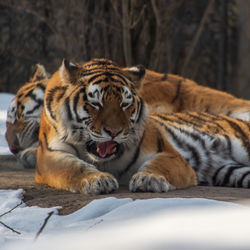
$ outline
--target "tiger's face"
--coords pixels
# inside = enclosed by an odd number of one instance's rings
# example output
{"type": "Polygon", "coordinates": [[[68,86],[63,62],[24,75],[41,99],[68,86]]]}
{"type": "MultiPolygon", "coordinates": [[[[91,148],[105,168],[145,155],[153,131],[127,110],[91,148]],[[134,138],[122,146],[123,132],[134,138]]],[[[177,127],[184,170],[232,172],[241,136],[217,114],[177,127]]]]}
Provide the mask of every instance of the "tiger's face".
{"type": "Polygon", "coordinates": [[[87,91],[87,101],[86,105],[89,112],[89,122],[87,126],[89,139],[87,143],[87,151],[94,156],[91,157],[104,159],[117,156],[122,153],[125,147],[131,145],[131,143],[136,142],[139,127],[144,119],[143,102],[137,94],[130,88],[110,79],[107,81],[103,81],[101,85],[97,86],[93,83],[88,86],[87,91]]]}
{"type": "Polygon", "coordinates": [[[48,79],[48,75],[43,66],[38,64],[35,72],[29,83],[27,83],[19,89],[16,95],[11,102],[7,111],[6,132],[5,136],[8,143],[10,149],[12,153],[16,154],[20,151],[27,148],[35,143],[37,143],[40,124],[40,118],[42,113],[44,92],[47,84],[48,79]]]}
{"type": "MultiPolygon", "coordinates": [[[[84,145],[88,158],[92,161],[105,161],[118,158],[123,153],[125,149],[135,144],[139,136],[142,132],[142,128],[146,114],[146,108],[142,100],[136,91],[139,88],[145,73],[144,67],[140,66],[127,70],[120,68],[110,61],[103,59],[95,59],[83,65],[74,65],[64,61],[60,71],[60,76],[63,82],[62,88],[65,88],[65,93],[60,108],[60,119],[57,115],[51,108],[53,104],[46,105],[47,109],[51,109],[50,116],[57,120],[62,120],[63,125],[61,126],[62,138],[69,143],[84,145]]],[[[57,94],[51,89],[44,101],[49,104],[49,100],[55,100],[57,94]],[[52,92],[54,97],[49,96],[52,92]]]]}

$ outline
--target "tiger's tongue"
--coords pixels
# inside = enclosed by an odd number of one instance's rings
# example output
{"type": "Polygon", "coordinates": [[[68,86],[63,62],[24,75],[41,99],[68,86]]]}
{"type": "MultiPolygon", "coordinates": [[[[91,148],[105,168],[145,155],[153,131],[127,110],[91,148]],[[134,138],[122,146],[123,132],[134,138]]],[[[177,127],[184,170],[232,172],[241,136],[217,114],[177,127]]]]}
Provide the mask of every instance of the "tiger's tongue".
{"type": "Polygon", "coordinates": [[[116,143],[112,141],[106,141],[108,142],[97,143],[97,151],[100,157],[101,156],[103,158],[107,156],[109,154],[111,154],[113,149],[116,145],[116,143]]]}

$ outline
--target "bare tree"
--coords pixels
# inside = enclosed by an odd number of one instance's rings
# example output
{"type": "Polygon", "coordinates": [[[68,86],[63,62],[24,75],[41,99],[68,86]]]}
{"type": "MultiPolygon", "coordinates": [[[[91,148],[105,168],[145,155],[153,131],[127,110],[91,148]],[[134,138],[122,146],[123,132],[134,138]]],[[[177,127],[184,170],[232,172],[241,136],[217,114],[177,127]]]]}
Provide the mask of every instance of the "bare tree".
{"type": "Polygon", "coordinates": [[[32,66],[38,63],[44,64],[48,71],[52,73],[58,68],[63,58],[67,58],[73,61],[86,61],[96,57],[103,57],[111,59],[122,65],[128,65],[142,64],[146,67],[160,72],[180,74],[186,77],[193,79],[202,84],[228,91],[246,98],[250,98],[250,93],[244,91],[249,78],[245,76],[248,72],[246,59],[243,55],[249,54],[246,50],[242,51],[242,47],[245,40],[242,30],[249,30],[249,22],[242,21],[247,15],[245,6],[249,6],[248,0],[188,0],[100,0],[96,1],[90,0],[42,0],[38,1],[26,0],[0,0],[0,91],[16,92],[20,85],[27,81],[32,71],[32,66]],[[240,47],[238,41],[238,34],[240,34],[240,47]]]}

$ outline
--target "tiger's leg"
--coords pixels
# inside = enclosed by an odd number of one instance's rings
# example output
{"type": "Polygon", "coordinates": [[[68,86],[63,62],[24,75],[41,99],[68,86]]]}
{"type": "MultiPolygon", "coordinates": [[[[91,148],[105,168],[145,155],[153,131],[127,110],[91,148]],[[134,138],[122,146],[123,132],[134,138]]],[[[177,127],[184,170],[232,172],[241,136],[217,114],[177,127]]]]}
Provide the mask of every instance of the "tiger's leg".
{"type": "Polygon", "coordinates": [[[74,155],[72,154],[57,150],[58,151],[49,151],[44,148],[40,145],[38,148],[37,161],[37,165],[35,178],[37,183],[44,184],[48,184],[48,185],[56,188],[68,190],[74,192],[80,192],[86,194],[92,194],[109,193],[117,189],[118,189],[118,182],[111,174],[103,172],[98,171],[94,166],[83,161],[74,155]]]}
{"type": "Polygon", "coordinates": [[[130,181],[129,186],[130,191],[134,192],[139,191],[161,192],[165,192],[178,188],[184,188],[196,185],[197,184],[196,175],[195,171],[191,167],[173,148],[173,152],[166,152],[158,153],[154,159],[149,162],[144,163],[144,165],[140,167],[138,172],[133,175],[130,181]]]}

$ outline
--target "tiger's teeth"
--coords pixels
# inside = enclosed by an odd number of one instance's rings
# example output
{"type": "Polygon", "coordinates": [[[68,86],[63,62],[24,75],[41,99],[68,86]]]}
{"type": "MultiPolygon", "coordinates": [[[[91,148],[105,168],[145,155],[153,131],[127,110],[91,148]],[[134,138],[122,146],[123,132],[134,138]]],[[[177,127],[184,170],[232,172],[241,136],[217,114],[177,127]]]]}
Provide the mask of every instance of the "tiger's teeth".
{"type": "Polygon", "coordinates": [[[96,150],[97,154],[98,153],[100,152],[100,148],[98,147],[96,150]]]}
{"type": "Polygon", "coordinates": [[[112,150],[112,153],[116,152],[116,147],[115,146],[112,150]]]}

